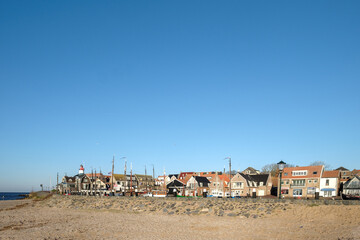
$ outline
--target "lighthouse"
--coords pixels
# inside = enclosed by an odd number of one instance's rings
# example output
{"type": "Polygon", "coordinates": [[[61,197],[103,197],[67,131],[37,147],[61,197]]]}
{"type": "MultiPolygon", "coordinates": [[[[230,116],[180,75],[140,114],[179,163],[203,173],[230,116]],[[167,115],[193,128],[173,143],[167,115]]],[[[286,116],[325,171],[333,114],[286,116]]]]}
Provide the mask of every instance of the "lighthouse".
{"type": "Polygon", "coordinates": [[[81,165],[80,164],[79,175],[83,175],[84,173],[84,169],[83,165],[81,165]]]}

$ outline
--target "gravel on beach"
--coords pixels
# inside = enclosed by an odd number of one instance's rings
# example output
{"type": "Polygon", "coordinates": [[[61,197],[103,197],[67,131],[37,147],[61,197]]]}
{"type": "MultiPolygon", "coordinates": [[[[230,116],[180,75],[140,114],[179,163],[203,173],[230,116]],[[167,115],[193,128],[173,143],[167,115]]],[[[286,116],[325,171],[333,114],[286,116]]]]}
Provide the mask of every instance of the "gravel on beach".
{"type": "Polygon", "coordinates": [[[164,199],[150,198],[108,197],[63,196],[55,195],[43,201],[24,200],[20,201],[5,201],[0,204],[0,239],[142,239],[221,239],[225,238],[240,239],[360,239],[360,205],[308,205],[285,202],[232,201],[224,199],[184,199],[168,198],[164,199]]]}

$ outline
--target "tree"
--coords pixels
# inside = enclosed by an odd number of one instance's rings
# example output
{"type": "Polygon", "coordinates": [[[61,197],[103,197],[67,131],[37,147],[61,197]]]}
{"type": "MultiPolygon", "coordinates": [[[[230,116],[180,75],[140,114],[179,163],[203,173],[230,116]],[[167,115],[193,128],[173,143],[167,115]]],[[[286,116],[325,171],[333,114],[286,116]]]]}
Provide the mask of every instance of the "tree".
{"type": "MultiPolygon", "coordinates": [[[[237,171],[236,170],[232,170],[231,173],[232,176],[236,175],[237,171]]],[[[229,174],[229,171],[226,171],[226,174],[229,174]]]]}
{"type": "Polygon", "coordinates": [[[331,170],[331,168],[330,164],[328,164],[323,161],[312,161],[314,162],[310,163],[310,166],[317,166],[324,165],[325,170],[327,171],[331,170]]]}
{"type": "MultiPolygon", "coordinates": [[[[273,164],[268,164],[262,167],[261,169],[261,173],[267,174],[271,174],[272,177],[273,175],[273,177],[278,175],[278,165],[275,163],[271,163],[273,164]]],[[[294,167],[294,165],[292,164],[285,164],[285,167],[294,167]]]]}
{"type": "Polygon", "coordinates": [[[267,174],[271,174],[271,176],[276,176],[276,175],[278,168],[278,167],[276,163],[272,163],[274,164],[268,164],[262,167],[261,169],[261,173],[267,174]]]}

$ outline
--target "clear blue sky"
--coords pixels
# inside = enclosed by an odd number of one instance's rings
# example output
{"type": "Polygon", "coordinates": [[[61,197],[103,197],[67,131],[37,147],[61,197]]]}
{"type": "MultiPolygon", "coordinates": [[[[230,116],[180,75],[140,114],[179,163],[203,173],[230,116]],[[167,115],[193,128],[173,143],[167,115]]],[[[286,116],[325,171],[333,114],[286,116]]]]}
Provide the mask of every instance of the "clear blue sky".
{"type": "Polygon", "coordinates": [[[84,162],[87,173],[93,168],[105,172],[110,172],[112,157],[115,153],[115,172],[123,172],[124,160],[118,159],[125,155],[136,173],[143,173],[145,164],[150,169],[155,165],[156,174],[161,174],[165,166],[166,172],[222,170],[227,161],[223,160],[227,155],[232,157],[233,169],[237,170],[252,166],[259,169],[264,165],[282,160],[297,165],[306,165],[314,161],[324,161],[334,168],[342,166],[352,169],[360,167],[360,1],[354,1],[9,1],[1,0],[0,8],[0,191],[27,191],[39,189],[39,184],[49,185],[49,178],[56,182],[56,173],[72,175],[77,173],[80,164],[84,162]]]}

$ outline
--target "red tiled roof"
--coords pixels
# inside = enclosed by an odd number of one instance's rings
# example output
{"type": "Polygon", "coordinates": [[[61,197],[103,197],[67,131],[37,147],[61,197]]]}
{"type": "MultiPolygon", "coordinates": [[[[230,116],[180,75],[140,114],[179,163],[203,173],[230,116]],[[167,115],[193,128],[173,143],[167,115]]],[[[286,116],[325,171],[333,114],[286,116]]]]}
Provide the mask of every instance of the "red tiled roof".
{"type": "Polygon", "coordinates": [[[195,174],[195,172],[181,172],[178,177],[178,179],[182,179],[186,177],[187,175],[191,175],[191,176],[195,174]]]}
{"type": "Polygon", "coordinates": [[[230,181],[229,176],[230,175],[224,175],[226,174],[222,175],[218,175],[220,179],[220,180],[228,182],[230,181]]]}
{"type": "Polygon", "coordinates": [[[323,165],[319,165],[321,166],[314,166],[296,167],[284,168],[282,175],[282,179],[286,179],[303,178],[319,178],[321,177],[321,173],[323,169],[323,165]],[[302,170],[307,170],[307,175],[297,175],[293,176],[292,172],[295,171],[300,171],[302,170]]]}
{"type": "Polygon", "coordinates": [[[332,171],[324,171],[322,177],[323,178],[338,178],[340,174],[340,171],[339,170],[336,170],[332,171]]]}
{"type": "Polygon", "coordinates": [[[187,183],[189,180],[193,175],[192,174],[188,174],[184,176],[186,177],[183,179],[176,179],[178,180],[185,184],[187,184],[187,183]]]}

